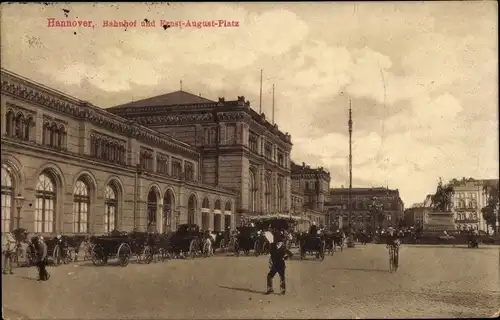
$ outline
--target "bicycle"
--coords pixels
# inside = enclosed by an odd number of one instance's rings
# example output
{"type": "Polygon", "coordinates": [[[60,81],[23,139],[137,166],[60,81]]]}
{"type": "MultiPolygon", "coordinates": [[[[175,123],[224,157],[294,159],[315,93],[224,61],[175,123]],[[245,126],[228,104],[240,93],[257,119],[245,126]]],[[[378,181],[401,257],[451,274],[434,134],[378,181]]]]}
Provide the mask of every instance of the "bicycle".
{"type": "Polygon", "coordinates": [[[396,272],[398,268],[399,256],[399,246],[400,244],[398,240],[394,245],[389,245],[387,246],[389,250],[389,273],[396,272]]]}

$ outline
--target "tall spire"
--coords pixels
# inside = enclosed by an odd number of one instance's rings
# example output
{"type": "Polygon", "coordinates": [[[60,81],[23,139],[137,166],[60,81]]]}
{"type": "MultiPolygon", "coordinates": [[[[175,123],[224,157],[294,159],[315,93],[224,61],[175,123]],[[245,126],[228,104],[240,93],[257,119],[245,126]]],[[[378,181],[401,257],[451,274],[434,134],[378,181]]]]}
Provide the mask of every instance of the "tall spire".
{"type": "Polygon", "coordinates": [[[349,97],[349,118],[348,122],[349,142],[349,179],[348,202],[348,223],[350,235],[349,237],[348,244],[347,242],[348,247],[353,247],[354,245],[352,237],[352,223],[351,225],[352,207],[351,199],[352,193],[352,123],[353,125],[352,116],[351,104],[351,100],[349,97]]]}
{"type": "Polygon", "coordinates": [[[260,80],[260,99],[259,110],[259,114],[262,114],[262,90],[263,74],[263,69],[261,69],[260,80]]]}
{"type": "Polygon", "coordinates": [[[181,79],[180,81],[180,91],[184,90],[183,89],[183,84],[181,79]]]}

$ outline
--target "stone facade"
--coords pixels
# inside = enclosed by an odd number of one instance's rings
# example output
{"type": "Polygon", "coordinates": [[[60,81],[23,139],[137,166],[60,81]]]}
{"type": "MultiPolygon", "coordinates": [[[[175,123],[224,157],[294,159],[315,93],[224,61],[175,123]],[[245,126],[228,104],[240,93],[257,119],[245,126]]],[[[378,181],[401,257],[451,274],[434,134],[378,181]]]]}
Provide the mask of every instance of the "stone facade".
{"type": "MultiPolygon", "coordinates": [[[[116,229],[128,231],[135,228],[141,230],[151,229],[161,231],[174,230],[179,223],[197,223],[201,228],[221,230],[226,226],[234,227],[237,221],[235,212],[242,198],[237,188],[246,182],[243,172],[238,176],[232,176],[229,168],[218,178],[225,183],[210,183],[210,170],[204,171],[215,158],[208,156],[206,160],[195,146],[128,120],[2,69],[1,78],[2,206],[2,232],[19,226],[38,233],[86,233],[99,234],[116,229]],[[18,194],[26,199],[18,215],[15,198],[18,194]]],[[[251,163],[242,151],[239,155],[225,155],[217,161],[230,161],[241,163],[241,168],[249,168],[251,163]]],[[[283,166],[280,172],[286,172],[283,166]]]]}
{"type": "Polygon", "coordinates": [[[426,206],[425,207],[423,203],[421,204],[417,204],[409,208],[404,211],[404,224],[409,227],[410,226],[424,226],[424,224],[428,222],[429,214],[432,210],[430,206],[426,206]]]}
{"type": "Polygon", "coordinates": [[[208,185],[225,188],[237,193],[236,210],[237,216],[278,213],[289,214],[291,207],[291,167],[290,154],[292,146],[290,134],[279,131],[278,126],[267,121],[264,114],[260,115],[250,108],[250,103],[241,95],[236,101],[226,101],[223,97],[216,102],[182,91],[179,91],[107,109],[108,111],[160,132],[168,134],[199,149],[202,159],[200,168],[202,182],[208,185]]]}
{"type": "Polygon", "coordinates": [[[488,229],[481,213],[481,209],[487,205],[488,196],[484,191],[484,186],[488,184],[498,184],[498,179],[477,180],[470,178],[472,179],[453,180],[451,183],[455,192],[453,195],[453,206],[452,210],[454,217],[455,224],[459,230],[476,229],[486,232],[488,229]]]}
{"type": "MultiPolygon", "coordinates": [[[[394,190],[382,187],[375,187],[373,188],[352,188],[351,199],[351,225],[356,229],[370,229],[373,225],[369,208],[373,197],[377,197],[378,202],[383,205],[383,210],[385,214],[385,218],[382,225],[385,229],[389,226],[395,227],[399,226],[399,221],[404,219],[404,204],[399,195],[398,189],[394,190]]],[[[328,221],[337,227],[339,223],[339,217],[342,217],[342,226],[348,227],[348,200],[349,188],[341,188],[333,188],[329,190],[329,195],[325,204],[325,208],[328,213],[328,221]]]]}
{"type": "Polygon", "coordinates": [[[328,195],[330,180],[330,173],[322,168],[312,168],[304,163],[301,166],[291,162],[292,198],[292,212],[297,215],[300,215],[311,222],[315,222],[319,225],[326,225],[325,214],[325,200],[328,195]]]}

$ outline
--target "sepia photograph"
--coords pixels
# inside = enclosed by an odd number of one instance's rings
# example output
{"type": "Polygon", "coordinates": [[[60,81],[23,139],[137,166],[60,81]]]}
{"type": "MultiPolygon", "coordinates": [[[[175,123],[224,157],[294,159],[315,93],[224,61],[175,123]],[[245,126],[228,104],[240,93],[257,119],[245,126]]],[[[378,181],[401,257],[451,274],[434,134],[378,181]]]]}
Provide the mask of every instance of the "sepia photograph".
{"type": "Polygon", "coordinates": [[[5,3],[0,4],[2,319],[328,319],[491,318],[500,317],[499,116],[498,1],[213,2],[5,3]]]}

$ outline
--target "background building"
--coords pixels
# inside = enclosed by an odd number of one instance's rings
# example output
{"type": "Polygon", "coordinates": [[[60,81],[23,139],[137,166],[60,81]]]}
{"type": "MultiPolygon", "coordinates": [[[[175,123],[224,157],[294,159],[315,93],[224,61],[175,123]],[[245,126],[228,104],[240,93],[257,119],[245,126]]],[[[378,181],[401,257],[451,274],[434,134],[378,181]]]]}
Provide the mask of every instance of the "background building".
{"type": "MultiPolygon", "coordinates": [[[[292,162],[291,167],[292,193],[292,211],[294,215],[305,217],[310,221],[314,221],[319,225],[325,225],[325,201],[328,196],[329,185],[331,180],[330,173],[322,168],[312,168],[304,163],[300,166],[292,162]]],[[[302,230],[308,225],[300,226],[302,230]]]]}
{"type": "Polygon", "coordinates": [[[432,211],[431,204],[427,199],[431,199],[429,194],[426,198],[426,201],[412,205],[412,206],[404,211],[404,224],[408,227],[412,226],[417,227],[417,226],[424,227],[428,221],[429,217],[429,213],[432,211]]]}
{"type": "MultiPolygon", "coordinates": [[[[351,199],[351,208],[352,212],[351,219],[351,223],[354,228],[358,230],[363,228],[366,230],[371,229],[373,224],[370,213],[369,206],[371,205],[373,196],[377,198],[378,203],[382,204],[385,217],[382,225],[385,228],[389,226],[398,227],[400,220],[404,220],[404,203],[400,197],[398,189],[394,190],[382,187],[375,187],[371,188],[352,188],[351,199]]],[[[339,226],[339,221],[341,216],[343,228],[348,225],[348,197],[349,189],[342,186],[341,188],[333,188],[329,190],[329,195],[325,204],[325,208],[328,213],[328,220],[335,227],[339,226]]]]}
{"type": "Polygon", "coordinates": [[[107,109],[108,111],[160,132],[168,134],[190,145],[197,147],[202,157],[200,168],[202,183],[227,189],[237,193],[236,211],[239,215],[249,215],[279,213],[289,214],[291,205],[291,167],[290,154],[292,146],[290,135],[279,130],[277,125],[267,121],[264,114],[260,115],[250,108],[250,103],[241,95],[236,101],[227,101],[222,97],[216,102],[182,91],[177,91],[171,93],[107,109]]]}
{"type": "Polygon", "coordinates": [[[462,230],[471,229],[476,229],[487,232],[486,223],[480,210],[487,205],[488,196],[484,191],[484,186],[491,184],[498,184],[499,179],[487,179],[477,180],[472,178],[466,179],[464,178],[460,180],[454,179],[449,183],[453,186],[455,192],[453,196],[453,209],[454,217],[457,228],[462,230]]]}
{"type": "MultiPolygon", "coordinates": [[[[179,91],[105,110],[2,69],[1,75],[2,211],[2,232],[21,226],[33,232],[46,233],[102,233],[114,230],[175,230],[180,223],[194,223],[205,229],[221,230],[239,225],[241,216],[261,214],[292,214],[291,136],[266,120],[264,114],[257,114],[242,96],[233,102],[221,98],[216,102],[183,91],[179,91]],[[26,200],[18,214],[15,200],[18,196],[26,200]]],[[[294,206],[294,213],[300,205],[302,216],[324,223],[323,206],[330,175],[323,170],[313,171],[317,173],[298,172],[294,199],[301,203],[294,206]],[[315,181],[319,181],[319,189],[315,190],[315,181]]]]}

